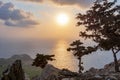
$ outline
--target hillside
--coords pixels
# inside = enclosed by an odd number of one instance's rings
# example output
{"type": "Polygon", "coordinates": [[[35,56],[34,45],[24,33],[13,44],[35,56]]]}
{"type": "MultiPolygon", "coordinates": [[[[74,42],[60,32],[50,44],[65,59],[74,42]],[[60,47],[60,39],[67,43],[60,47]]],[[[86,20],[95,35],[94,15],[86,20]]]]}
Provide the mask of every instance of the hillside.
{"type": "Polygon", "coordinates": [[[30,56],[26,54],[21,54],[23,55],[14,55],[9,58],[5,59],[6,58],[0,58],[0,78],[2,76],[2,72],[10,65],[15,61],[19,59],[20,60],[22,61],[23,68],[26,74],[31,78],[36,76],[40,74],[41,70],[40,68],[37,68],[33,66],[31,66],[33,60],[30,56]]]}

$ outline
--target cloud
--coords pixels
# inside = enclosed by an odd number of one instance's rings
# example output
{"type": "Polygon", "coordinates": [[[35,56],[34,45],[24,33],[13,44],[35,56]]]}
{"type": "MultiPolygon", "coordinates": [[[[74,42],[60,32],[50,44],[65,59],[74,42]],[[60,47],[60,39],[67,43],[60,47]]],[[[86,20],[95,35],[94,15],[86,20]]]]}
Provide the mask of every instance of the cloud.
{"type": "Polygon", "coordinates": [[[24,11],[19,9],[15,9],[15,6],[11,3],[4,3],[0,1],[0,20],[2,20],[3,21],[5,25],[10,26],[21,26],[19,27],[23,26],[21,27],[33,25],[37,25],[38,23],[34,18],[34,17],[31,13],[27,12],[24,11]]]}
{"type": "MultiPolygon", "coordinates": [[[[56,4],[63,5],[77,5],[81,7],[85,7],[83,8],[89,7],[92,2],[96,0],[48,0],[49,1],[50,1],[56,4]]],[[[47,0],[23,0],[26,1],[38,2],[42,2],[47,1],[47,0]]]]}
{"type": "Polygon", "coordinates": [[[77,5],[81,7],[88,7],[89,6],[92,1],[93,3],[93,0],[52,0],[53,2],[58,4],[65,5],[77,5]]]}

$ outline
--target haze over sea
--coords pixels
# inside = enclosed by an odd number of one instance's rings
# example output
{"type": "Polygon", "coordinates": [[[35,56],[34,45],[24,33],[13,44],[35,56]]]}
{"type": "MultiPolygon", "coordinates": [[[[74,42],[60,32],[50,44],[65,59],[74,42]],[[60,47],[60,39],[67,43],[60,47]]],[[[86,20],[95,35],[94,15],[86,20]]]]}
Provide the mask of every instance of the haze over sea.
{"type": "MultiPolygon", "coordinates": [[[[76,71],[78,70],[78,62],[76,58],[72,55],[73,54],[69,52],[68,53],[66,49],[70,46],[68,45],[74,40],[63,40],[65,39],[57,40],[7,40],[1,39],[0,42],[0,58],[7,58],[12,56],[13,55],[18,54],[16,55],[23,54],[27,54],[31,56],[33,58],[35,58],[35,56],[37,53],[46,54],[54,54],[55,56],[56,61],[55,59],[55,61],[49,63],[59,68],[68,68],[69,70],[76,71]]],[[[107,63],[109,63],[113,61],[112,53],[109,51],[110,52],[101,51],[97,51],[97,53],[90,54],[88,57],[87,55],[82,58],[82,60],[84,64],[85,70],[87,70],[92,67],[98,68],[102,68],[107,63]]],[[[90,44],[89,41],[85,44],[90,44]]],[[[120,55],[118,55],[118,60],[120,57],[120,55]]]]}

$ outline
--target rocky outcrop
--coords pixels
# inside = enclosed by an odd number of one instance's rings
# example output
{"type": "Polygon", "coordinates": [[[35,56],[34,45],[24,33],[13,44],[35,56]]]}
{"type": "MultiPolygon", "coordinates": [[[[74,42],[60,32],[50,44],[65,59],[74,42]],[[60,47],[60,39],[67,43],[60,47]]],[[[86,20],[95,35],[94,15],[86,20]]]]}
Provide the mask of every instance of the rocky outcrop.
{"type": "Polygon", "coordinates": [[[63,69],[61,70],[57,68],[52,65],[49,64],[47,65],[46,66],[43,70],[40,76],[39,77],[35,77],[31,80],[69,80],[71,77],[71,80],[73,80],[75,79],[73,77],[79,76],[79,74],[75,72],[72,72],[67,69],[63,69]],[[73,78],[73,79],[72,79],[72,78],[73,78]]]}
{"type": "MultiPolygon", "coordinates": [[[[104,68],[100,69],[92,68],[85,72],[80,74],[76,72],[73,72],[67,69],[62,69],[62,70],[55,67],[49,64],[47,65],[46,66],[42,71],[41,75],[39,76],[34,77],[32,80],[120,80],[120,73],[115,73],[114,70],[114,63],[112,63],[105,65],[104,68]]],[[[3,76],[0,80],[30,80],[28,75],[24,73],[23,69],[22,68],[21,60],[16,60],[14,63],[3,72],[3,76]]]]}
{"type": "Polygon", "coordinates": [[[43,70],[40,76],[33,79],[34,80],[60,80],[58,78],[58,74],[60,71],[60,69],[56,68],[53,66],[48,64],[47,66],[46,64],[46,66],[43,70]]]}
{"type": "Polygon", "coordinates": [[[114,65],[113,67],[113,63],[108,64],[110,65],[104,65],[106,66],[102,69],[100,69],[92,68],[85,72],[80,74],[75,72],[70,71],[66,69],[61,69],[63,70],[58,69],[51,65],[47,65],[43,70],[40,76],[33,79],[34,80],[120,80],[120,73],[117,73],[110,69],[112,68],[113,70],[114,65]]]}
{"type": "Polygon", "coordinates": [[[84,78],[87,78],[84,80],[120,80],[120,72],[115,72],[113,68],[113,66],[109,65],[111,66],[106,65],[108,66],[104,65],[106,66],[102,69],[98,69],[92,68],[88,71],[87,71],[81,75],[84,75],[84,78]]]}
{"type": "Polygon", "coordinates": [[[17,60],[3,72],[3,76],[1,80],[25,80],[24,72],[22,68],[21,60],[17,60]]]}

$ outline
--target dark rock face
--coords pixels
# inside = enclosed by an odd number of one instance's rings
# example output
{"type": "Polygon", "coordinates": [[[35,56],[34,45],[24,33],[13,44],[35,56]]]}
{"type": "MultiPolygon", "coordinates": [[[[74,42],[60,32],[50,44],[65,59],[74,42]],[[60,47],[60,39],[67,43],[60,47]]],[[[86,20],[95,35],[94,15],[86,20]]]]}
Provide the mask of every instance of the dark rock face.
{"type": "Polygon", "coordinates": [[[17,60],[12,64],[13,65],[8,68],[3,72],[3,76],[1,80],[25,80],[24,72],[22,68],[21,60],[17,60]]]}

